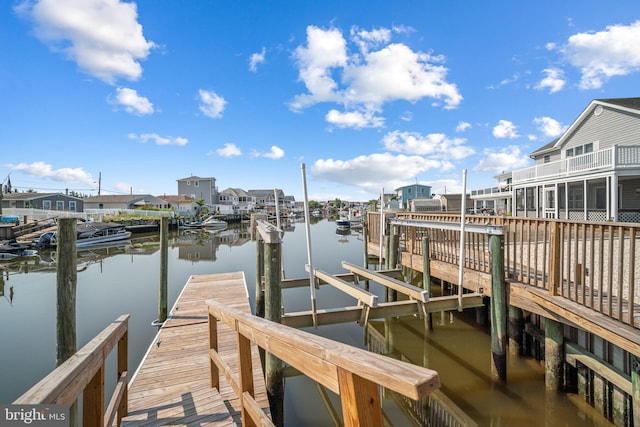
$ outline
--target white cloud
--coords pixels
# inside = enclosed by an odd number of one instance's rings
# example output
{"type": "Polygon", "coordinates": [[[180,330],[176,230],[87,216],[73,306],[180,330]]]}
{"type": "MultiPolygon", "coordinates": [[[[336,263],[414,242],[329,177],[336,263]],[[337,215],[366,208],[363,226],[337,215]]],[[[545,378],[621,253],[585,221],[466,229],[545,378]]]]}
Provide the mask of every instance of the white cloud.
{"type": "Polygon", "coordinates": [[[350,29],[351,38],[355,44],[359,46],[361,52],[364,53],[368,52],[372,48],[374,48],[389,42],[391,39],[391,30],[384,28],[374,29],[370,31],[360,29],[355,26],[350,29]]]}
{"type": "Polygon", "coordinates": [[[390,188],[396,188],[418,175],[432,169],[440,169],[447,165],[443,162],[418,156],[394,155],[389,153],[362,155],[349,160],[320,159],[314,162],[311,168],[311,172],[314,178],[361,188],[374,194],[379,192],[381,187],[390,188]]]}
{"type": "Polygon", "coordinates": [[[455,131],[459,133],[464,132],[469,129],[471,128],[471,124],[467,122],[461,121],[456,125],[455,131]]]}
{"type": "Polygon", "coordinates": [[[564,86],[566,82],[564,74],[562,70],[555,68],[549,68],[542,71],[547,75],[542,80],[535,85],[535,88],[540,90],[549,89],[549,93],[554,93],[560,91],[564,86]]]}
{"type": "Polygon", "coordinates": [[[157,145],[174,145],[183,146],[188,143],[188,139],[181,137],[170,137],[172,136],[163,137],[159,135],[154,133],[140,134],[134,134],[132,133],[128,135],[130,139],[139,141],[142,143],[153,142],[157,145]]]}
{"type": "Polygon", "coordinates": [[[546,137],[556,137],[563,133],[567,126],[563,126],[561,123],[554,119],[549,117],[538,117],[534,118],[534,122],[537,126],[538,130],[546,137]]]}
{"type": "Polygon", "coordinates": [[[34,2],[22,2],[15,10],[33,19],[36,36],[54,51],[63,53],[67,58],[75,62],[82,71],[113,85],[118,78],[133,80],[139,79],[142,73],[140,61],[145,59],[156,45],[144,38],[142,27],[137,21],[137,11],[135,3],[112,0],[41,0],[34,2]]]}
{"type": "Polygon", "coordinates": [[[617,25],[607,26],[605,30],[597,32],[580,33],[570,36],[566,44],[559,49],[571,65],[580,69],[582,74],[580,85],[581,89],[599,89],[610,77],[626,75],[640,70],[640,19],[629,25],[617,25]]]}
{"type": "Polygon", "coordinates": [[[279,147],[275,146],[272,146],[269,152],[260,154],[256,153],[256,155],[258,155],[262,157],[269,158],[275,160],[282,158],[285,154],[284,150],[279,147]]]}
{"type": "Polygon", "coordinates": [[[51,165],[40,161],[40,162],[14,164],[5,165],[7,168],[13,171],[20,171],[28,175],[43,178],[48,178],[54,181],[72,184],[85,184],[93,186],[95,182],[92,176],[81,168],[67,168],[53,169],[51,165]]]}
{"type": "Polygon", "coordinates": [[[374,115],[374,112],[358,112],[354,111],[348,112],[340,112],[332,108],[325,117],[326,121],[341,128],[378,128],[384,126],[384,118],[374,115]]]}
{"type": "Polygon", "coordinates": [[[214,118],[221,118],[227,102],[222,96],[220,96],[213,91],[209,91],[201,89],[200,88],[199,93],[200,104],[199,107],[200,111],[209,117],[214,118]]]}
{"type": "Polygon", "coordinates": [[[396,43],[386,45],[378,50],[368,50],[389,41],[388,32],[383,29],[378,29],[370,32],[358,31],[352,34],[360,49],[358,53],[349,54],[346,40],[340,31],[334,28],[326,30],[311,25],[307,29],[307,45],[296,48],[294,55],[299,71],[299,77],[309,92],[295,96],[290,106],[293,110],[299,110],[321,102],[332,102],[369,109],[379,109],[384,103],[399,100],[416,102],[426,97],[442,101],[446,108],[456,108],[462,99],[455,84],[449,83],[446,79],[448,69],[442,65],[444,58],[420,52],[415,52],[405,45],[396,43]]]}
{"type": "Polygon", "coordinates": [[[519,137],[517,132],[517,128],[512,122],[505,120],[499,120],[499,124],[494,127],[492,133],[494,137],[499,138],[506,138],[513,139],[519,137]]]}
{"type": "Polygon", "coordinates": [[[154,106],[147,98],[139,95],[136,90],[128,88],[117,88],[117,93],[115,99],[111,101],[112,103],[123,106],[127,112],[141,116],[143,115],[152,114],[154,111],[154,106]]]}
{"type": "Polygon", "coordinates": [[[231,143],[227,143],[221,148],[216,150],[216,154],[222,157],[230,157],[239,156],[243,153],[241,151],[235,144],[231,143]]]}
{"type": "Polygon", "coordinates": [[[476,167],[473,168],[474,172],[487,172],[500,173],[504,171],[518,169],[525,167],[530,163],[530,159],[525,155],[522,154],[520,148],[514,144],[496,151],[489,149],[484,150],[484,154],[485,158],[480,161],[476,167]]]}
{"type": "Polygon", "coordinates": [[[257,72],[257,69],[258,65],[264,63],[265,59],[266,52],[266,48],[264,47],[263,47],[260,53],[256,53],[252,54],[249,61],[249,65],[250,71],[255,72],[253,73],[257,72]]]}
{"type": "Polygon", "coordinates": [[[414,155],[429,156],[435,159],[447,159],[459,160],[467,157],[475,153],[473,149],[466,145],[466,139],[462,138],[450,138],[443,134],[437,133],[423,135],[416,132],[393,131],[386,134],[383,138],[383,145],[386,150],[414,155]]]}

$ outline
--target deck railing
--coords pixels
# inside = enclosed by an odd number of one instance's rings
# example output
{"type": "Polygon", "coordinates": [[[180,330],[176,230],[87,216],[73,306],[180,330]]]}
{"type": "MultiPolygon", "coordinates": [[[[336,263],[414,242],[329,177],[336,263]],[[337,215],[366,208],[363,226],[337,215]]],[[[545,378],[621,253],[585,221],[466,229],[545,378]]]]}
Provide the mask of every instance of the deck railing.
{"type": "Polygon", "coordinates": [[[222,373],[242,400],[242,426],[273,425],[271,421],[262,411],[253,396],[253,369],[251,359],[251,342],[339,395],[342,403],[343,421],[345,426],[383,426],[383,421],[379,385],[411,399],[418,400],[439,388],[440,382],[437,372],[350,346],[241,312],[214,301],[208,301],[209,312],[210,370],[212,387],[218,387],[222,373]],[[217,354],[218,319],[237,333],[239,374],[237,379],[228,364],[217,354]]]}
{"type": "MultiPolygon", "coordinates": [[[[631,223],[573,221],[536,218],[480,216],[472,215],[466,217],[466,224],[502,225],[504,236],[504,254],[505,278],[546,290],[551,294],[561,296],[616,320],[639,328],[638,307],[640,303],[640,286],[636,284],[640,281],[640,246],[637,242],[640,235],[640,225],[631,223]]],[[[401,233],[402,249],[413,255],[422,255],[422,237],[430,237],[430,259],[458,265],[460,252],[460,231],[432,228],[406,227],[401,233]]],[[[465,237],[465,256],[463,263],[466,268],[490,274],[489,249],[489,235],[466,232],[465,237]]],[[[422,214],[397,212],[394,217],[402,219],[461,223],[460,214],[422,214]]],[[[379,242],[379,225],[369,228],[369,242],[379,242]]],[[[379,213],[369,213],[369,224],[379,224],[379,213]]]]}
{"type": "Polygon", "coordinates": [[[13,404],[52,404],[73,405],[82,393],[83,426],[111,426],[115,418],[119,426],[123,416],[127,415],[128,355],[128,323],[129,315],[122,315],[73,355],[16,400],[13,404]],[[107,357],[117,345],[117,383],[108,405],[105,410],[105,361],[107,357]]]}

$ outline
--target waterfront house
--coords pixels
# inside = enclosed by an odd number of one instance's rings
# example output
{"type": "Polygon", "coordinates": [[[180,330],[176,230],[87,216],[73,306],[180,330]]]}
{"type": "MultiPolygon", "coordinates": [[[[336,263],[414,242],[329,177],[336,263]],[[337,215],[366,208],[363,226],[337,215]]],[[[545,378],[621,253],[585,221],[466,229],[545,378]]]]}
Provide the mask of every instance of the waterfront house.
{"type": "Polygon", "coordinates": [[[276,194],[278,201],[278,205],[281,211],[282,212],[295,207],[295,199],[292,205],[292,197],[287,198],[281,189],[271,189],[269,190],[248,190],[248,193],[254,197],[256,202],[256,208],[265,210],[270,213],[275,213],[276,201],[276,194]]]}
{"type": "Polygon", "coordinates": [[[471,192],[475,204],[504,203],[505,212],[518,216],[578,220],[640,222],[640,98],[594,99],[560,137],[539,148],[530,155],[534,162],[533,166],[511,172],[511,183],[507,174],[499,175],[500,184],[491,190],[485,189],[471,192]],[[512,206],[507,202],[511,195],[512,206]]]}
{"type": "Polygon", "coordinates": [[[142,195],[101,195],[88,197],[84,199],[84,205],[85,209],[135,209],[150,208],[165,209],[169,208],[169,202],[148,194],[144,194],[142,195]]]}
{"type": "Polygon", "coordinates": [[[61,193],[48,193],[24,192],[22,193],[9,193],[3,194],[2,201],[2,208],[31,209],[36,209],[58,211],[83,212],[84,208],[84,202],[82,198],[76,197],[61,193]]]}
{"type": "Polygon", "coordinates": [[[250,194],[246,191],[239,188],[228,188],[219,193],[219,198],[220,212],[230,210],[230,213],[245,213],[253,211],[256,205],[256,197],[250,194]]]}
{"type": "Polygon", "coordinates": [[[409,185],[397,188],[394,190],[396,198],[398,202],[400,209],[410,209],[410,200],[418,198],[425,199],[432,198],[432,187],[430,186],[418,184],[409,185]]]}
{"type": "Polygon", "coordinates": [[[200,213],[200,205],[194,199],[181,195],[165,195],[157,197],[163,200],[167,203],[166,207],[172,209],[179,216],[184,216],[191,217],[195,216],[200,213]]]}
{"type": "Polygon", "coordinates": [[[218,191],[216,185],[216,179],[212,177],[200,177],[191,175],[193,176],[177,180],[178,186],[178,194],[197,200],[203,200],[205,205],[214,205],[218,203],[218,191]]]}

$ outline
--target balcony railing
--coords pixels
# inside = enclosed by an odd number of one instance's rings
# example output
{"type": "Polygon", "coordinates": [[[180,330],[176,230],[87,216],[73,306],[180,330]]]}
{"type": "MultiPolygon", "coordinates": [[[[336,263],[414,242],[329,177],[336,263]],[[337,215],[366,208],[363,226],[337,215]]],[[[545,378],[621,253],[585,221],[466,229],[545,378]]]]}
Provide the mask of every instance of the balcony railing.
{"type": "Polygon", "coordinates": [[[640,166],[640,146],[630,146],[618,147],[614,146],[607,149],[592,152],[562,160],[537,165],[524,169],[513,171],[512,178],[514,184],[530,182],[557,177],[563,177],[573,175],[580,175],[598,170],[612,170],[621,167],[640,166]]]}

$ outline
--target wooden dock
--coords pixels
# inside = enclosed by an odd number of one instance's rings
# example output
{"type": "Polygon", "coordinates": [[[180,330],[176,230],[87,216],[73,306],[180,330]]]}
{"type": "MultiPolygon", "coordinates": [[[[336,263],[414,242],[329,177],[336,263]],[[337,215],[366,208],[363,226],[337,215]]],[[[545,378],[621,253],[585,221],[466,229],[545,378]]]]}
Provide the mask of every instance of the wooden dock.
{"type": "MultiPolygon", "coordinates": [[[[240,402],[232,388],[225,380],[221,380],[219,392],[210,386],[209,367],[208,318],[206,300],[212,299],[239,310],[252,313],[243,272],[190,276],[167,320],[161,328],[131,382],[128,393],[128,416],[123,419],[123,426],[193,425],[204,426],[241,426],[240,402]]],[[[218,336],[219,351],[228,364],[237,369],[237,338],[235,333],[220,321],[218,336]]],[[[265,412],[269,413],[269,407],[259,353],[256,345],[252,345],[252,353],[256,399],[265,412]]]]}

